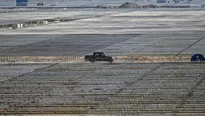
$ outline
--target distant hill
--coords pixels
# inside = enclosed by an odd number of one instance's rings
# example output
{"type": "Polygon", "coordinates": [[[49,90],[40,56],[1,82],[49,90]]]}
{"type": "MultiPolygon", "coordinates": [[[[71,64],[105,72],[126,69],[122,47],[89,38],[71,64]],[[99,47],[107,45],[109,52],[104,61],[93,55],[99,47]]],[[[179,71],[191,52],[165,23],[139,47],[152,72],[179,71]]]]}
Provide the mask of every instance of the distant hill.
{"type": "Polygon", "coordinates": [[[140,8],[140,6],[136,3],[127,2],[125,3],[118,7],[121,8],[140,8]]]}

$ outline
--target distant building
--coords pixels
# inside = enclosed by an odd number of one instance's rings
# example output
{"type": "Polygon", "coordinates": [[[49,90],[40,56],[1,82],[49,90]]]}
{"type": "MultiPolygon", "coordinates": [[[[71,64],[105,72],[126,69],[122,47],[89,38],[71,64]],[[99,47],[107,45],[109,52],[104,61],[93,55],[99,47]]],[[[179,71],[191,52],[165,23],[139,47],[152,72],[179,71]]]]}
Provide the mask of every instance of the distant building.
{"type": "Polygon", "coordinates": [[[193,0],[157,0],[157,3],[190,3],[191,1],[195,1],[193,0]]]}
{"type": "Polygon", "coordinates": [[[28,4],[28,0],[16,0],[16,6],[27,6],[28,4]]]}
{"type": "Polygon", "coordinates": [[[205,4],[205,0],[0,0],[0,6],[91,6],[113,5],[118,5],[122,4],[126,2],[130,2],[144,5],[155,4],[157,3],[162,4],[194,4],[203,5],[205,4]],[[44,3],[44,5],[40,4],[38,5],[38,3],[44,3]]]}
{"type": "Polygon", "coordinates": [[[166,0],[158,0],[157,3],[166,3],[166,0]]]}

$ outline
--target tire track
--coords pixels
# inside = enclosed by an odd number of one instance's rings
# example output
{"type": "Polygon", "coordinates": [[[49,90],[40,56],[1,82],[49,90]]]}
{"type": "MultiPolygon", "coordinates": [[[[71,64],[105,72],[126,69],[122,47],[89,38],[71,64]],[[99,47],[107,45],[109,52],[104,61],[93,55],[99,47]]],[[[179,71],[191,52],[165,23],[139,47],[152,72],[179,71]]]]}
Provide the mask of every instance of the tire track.
{"type": "Polygon", "coordinates": [[[183,107],[187,102],[189,98],[193,96],[193,94],[198,88],[202,83],[203,82],[205,81],[205,75],[201,75],[202,78],[198,81],[196,83],[189,91],[186,95],[184,95],[183,99],[181,101],[175,108],[172,112],[175,113],[180,113],[180,108],[184,108],[183,107]]]}
{"type": "Polygon", "coordinates": [[[37,46],[41,46],[39,47],[52,44],[51,41],[57,39],[59,37],[65,36],[66,35],[61,35],[63,36],[52,37],[49,39],[45,40],[32,43],[18,46],[14,46],[14,47],[8,49],[4,49],[0,51],[0,56],[6,55],[6,54],[10,52],[14,52],[22,50],[35,48],[37,46]]]}
{"type": "MultiPolygon", "coordinates": [[[[25,76],[45,69],[51,67],[58,65],[60,63],[54,63],[50,65],[48,65],[42,68],[36,69],[35,70],[30,72],[24,73],[15,77],[13,77],[10,79],[8,80],[12,81],[13,79],[17,79],[19,77],[25,76]]],[[[95,72],[101,70],[108,67],[107,66],[106,64],[105,66],[97,70],[91,72],[76,76],[76,78],[72,80],[74,80],[75,81],[81,78],[87,78],[87,77],[92,75],[95,72]]],[[[107,45],[101,46],[101,47],[105,47],[110,45],[113,44],[121,42],[126,40],[130,39],[132,38],[128,38],[128,39],[126,37],[121,39],[119,39],[121,40],[116,42],[117,38],[114,38],[112,42],[106,41],[105,44],[107,45]]],[[[48,41],[54,40],[57,38],[52,38],[52,39],[41,41],[42,43],[43,41],[43,44],[41,43],[41,46],[51,44],[53,43],[48,41]]],[[[41,42],[37,42],[37,43],[33,43],[28,45],[20,46],[26,49],[26,47],[30,45],[31,47],[35,47],[35,45],[41,42]]],[[[36,97],[34,97],[32,102],[38,101],[38,98],[39,100],[41,96],[35,96],[36,93],[34,93],[34,96],[36,97]]],[[[87,47],[100,47],[98,46],[94,44],[91,44],[87,47]]],[[[45,91],[47,91],[47,93],[53,90],[54,89],[49,89],[45,91]]],[[[8,110],[14,107],[10,106],[8,107],[10,108],[5,108],[8,110]]],[[[72,51],[70,52],[69,50],[70,55],[71,53],[75,53],[77,51],[72,51]]],[[[85,48],[80,48],[77,50],[82,50],[85,48]]],[[[86,42],[89,43],[89,42],[90,41],[86,42]]],[[[66,54],[61,54],[64,55],[66,54]]]]}
{"type": "MultiPolygon", "coordinates": [[[[139,78],[138,79],[131,82],[126,82],[124,87],[121,88],[116,91],[113,95],[119,94],[120,93],[124,91],[127,87],[130,87],[140,81],[144,79],[143,78],[147,76],[155,71],[159,69],[166,64],[164,63],[163,63],[159,65],[155,67],[154,67],[148,72],[144,74],[139,78]]],[[[180,51],[176,54],[175,55],[175,56],[179,55],[186,50],[202,40],[203,39],[205,38],[205,36],[203,37],[191,44],[187,47],[180,51]]],[[[93,110],[95,110],[101,106],[102,105],[109,102],[110,100],[107,98],[111,96],[109,96],[105,97],[108,99],[102,104],[98,104],[95,108],[90,109],[93,110]]],[[[155,45],[156,44],[162,41],[162,40],[159,41],[144,47],[141,49],[139,50],[143,50],[155,45]]],[[[193,94],[193,92],[197,87],[194,86],[191,90],[187,96],[189,96],[193,94]]],[[[183,100],[182,101],[180,104],[182,105],[179,105],[179,107],[183,105],[187,100],[188,99],[185,99],[183,100]]],[[[200,84],[204,81],[202,80],[205,80],[205,76],[204,79],[199,81],[196,85],[200,84]]],[[[175,70],[177,71],[180,69],[175,70]]],[[[138,52],[140,51],[135,51],[138,52]]]]}
{"type": "Polygon", "coordinates": [[[187,47],[183,49],[179,52],[176,54],[176,56],[179,55],[193,46],[197,43],[204,39],[205,37],[204,35],[203,37],[202,37],[193,43],[191,44],[187,47]]]}

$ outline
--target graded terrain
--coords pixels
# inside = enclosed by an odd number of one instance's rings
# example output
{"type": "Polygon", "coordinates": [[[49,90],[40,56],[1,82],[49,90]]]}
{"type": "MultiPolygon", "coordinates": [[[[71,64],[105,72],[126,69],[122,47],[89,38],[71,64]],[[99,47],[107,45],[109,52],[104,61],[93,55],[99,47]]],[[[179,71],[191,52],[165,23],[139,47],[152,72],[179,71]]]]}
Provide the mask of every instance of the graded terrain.
{"type": "MultiPolygon", "coordinates": [[[[60,11],[54,16],[47,18],[54,18],[59,17],[68,18],[72,17],[78,20],[65,22],[53,23],[46,25],[37,25],[29,27],[16,29],[1,29],[0,36],[0,114],[46,114],[50,115],[52,114],[115,115],[168,116],[205,116],[205,88],[205,64],[202,62],[190,62],[191,56],[196,53],[205,54],[205,12],[201,9],[170,9],[138,10],[130,9],[112,10],[104,9],[98,10],[94,9],[80,10],[77,11],[60,11]],[[83,56],[96,51],[103,51],[117,59],[113,64],[103,62],[99,63],[91,63],[83,61],[83,56]],[[81,15],[87,17],[82,19],[81,15]],[[148,61],[146,63],[143,58],[148,61]]],[[[36,15],[43,19],[48,15],[53,14],[46,11],[31,11],[36,15]],[[43,13],[45,17],[39,16],[43,13]]],[[[29,20],[36,20],[29,16],[29,11],[23,16],[29,20]]],[[[9,20],[5,23],[12,23],[17,20],[9,20]]],[[[16,14],[16,19],[24,20],[16,14]]],[[[0,23],[7,19],[1,19],[0,23]]]]}

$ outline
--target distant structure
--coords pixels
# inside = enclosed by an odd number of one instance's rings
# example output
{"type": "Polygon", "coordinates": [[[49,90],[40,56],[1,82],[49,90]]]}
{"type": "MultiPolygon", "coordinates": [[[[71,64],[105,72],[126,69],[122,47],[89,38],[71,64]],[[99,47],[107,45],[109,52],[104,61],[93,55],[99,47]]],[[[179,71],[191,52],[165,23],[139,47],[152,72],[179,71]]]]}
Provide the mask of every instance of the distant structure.
{"type": "Polygon", "coordinates": [[[157,0],[157,3],[189,3],[194,0],[157,0]]]}
{"type": "Polygon", "coordinates": [[[43,2],[39,2],[38,1],[37,6],[44,6],[46,4],[43,2]]]}
{"type": "MultiPolygon", "coordinates": [[[[194,7],[198,7],[198,6],[202,7],[203,9],[205,5],[205,0],[0,0],[0,6],[36,6],[98,6],[113,7],[113,5],[118,5],[119,8],[119,4],[122,4],[126,2],[130,2],[135,3],[139,5],[183,5],[183,4],[187,5],[191,5],[194,7]],[[203,5],[204,6],[201,6],[199,5],[203,5]]],[[[131,5],[131,7],[135,7],[135,5],[131,5]]]]}
{"type": "Polygon", "coordinates": [[[166,3],[166,0],[158,0],[157,3],[166,3]]]}
{"type": "Polygon", "coordinates": [[[16,6],[27,6],[28,4],[28,0],[16,0],[16,6]]]}
{"type": "Polygon", "coordinates": [[[141,7],[137,5],[139,4],[128,2],[125,3],[118,7],[121,8],[139,8],[141,7]]]}

